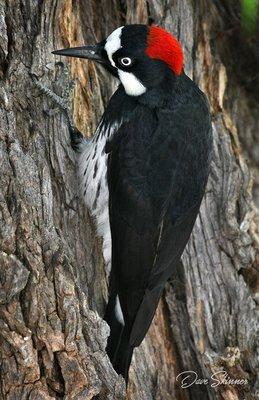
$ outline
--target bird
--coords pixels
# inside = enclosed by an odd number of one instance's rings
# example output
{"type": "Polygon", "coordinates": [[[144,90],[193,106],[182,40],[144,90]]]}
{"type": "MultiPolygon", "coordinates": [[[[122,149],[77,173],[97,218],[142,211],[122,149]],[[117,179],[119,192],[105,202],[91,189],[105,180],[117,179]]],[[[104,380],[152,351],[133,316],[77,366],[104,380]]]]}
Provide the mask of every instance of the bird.
{"type": "Polygon", "coordinates": [[[157,25],[131,24],[117,28],[105,39],[94,45],[87,45],[52,51],[54,55],[83,58],[97,62],[118,79],[118,87],[110,99],[94,135],[87,141],[76,128],[72,128],[71,137],[73,147],[77,153],[80,186],[85,203],[96,222],[97,234],[103,238],[103,254],[109,285],[109,297],[104,318],[111,328],[106,350],[116,372],[124,377],[127,385],[129,370],[134,348],[140,345],[147,333],[166,284],[180,260],[190,236],[204,195],[210,169],[212,149],[212,125],[209,105],[206,96],[184,72],[184,57],[181,45],[174,35],[157,25]]]}

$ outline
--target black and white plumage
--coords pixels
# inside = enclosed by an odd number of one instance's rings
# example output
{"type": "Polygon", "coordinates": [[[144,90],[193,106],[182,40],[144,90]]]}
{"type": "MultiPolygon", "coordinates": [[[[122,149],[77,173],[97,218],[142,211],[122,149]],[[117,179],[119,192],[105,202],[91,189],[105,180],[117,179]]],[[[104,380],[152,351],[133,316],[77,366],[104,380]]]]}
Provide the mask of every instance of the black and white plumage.
{"type": "Polygon", "coordinates": [[[93,59],[103,64],[106,69],[121,80],[121,84],[110,100],[95,134],[88,144],[82,144],[79,160],[79,169],[82,191],[86,204],[97,223],[97,233],[103,237],[103,252],[109,278],[109,298],[105,318],[111,329],[107,350],[115,369],[127,379],[133,349],[140,344],[147,332],[166,283],[181,256],[191,233],[205,189],[208,176],[212,143],[210,114],[205,96],[191,80],[182,71],[181,49],[179,43],[160,28],[151,29],[143,25],[130,25],[116,29],[105,41],[96,45],[57,51],[53,53],[93,59]],[[170,57],[179,58],[172,61],[170,57]]]}
{"type": "Polygon", "coordinates": [[[119,123],[116,121],[109,123],[103,120],[97,129],[97,130],[94,136],[87,145],[82,148],[78,158],[79,171],[81,190],[86,204],[91,214],[95,219],[96,222],[97,234],[103,238],[103,255],[106,266],[107,274],[107,278],[109,276],[111,265],[111,238],[109,216],[109,207],[108,203],[109,195],[107,177],[107,168],[108,156],[105,151],[105,148],[107,140],[112,137],[119,127],[119,123]]]}

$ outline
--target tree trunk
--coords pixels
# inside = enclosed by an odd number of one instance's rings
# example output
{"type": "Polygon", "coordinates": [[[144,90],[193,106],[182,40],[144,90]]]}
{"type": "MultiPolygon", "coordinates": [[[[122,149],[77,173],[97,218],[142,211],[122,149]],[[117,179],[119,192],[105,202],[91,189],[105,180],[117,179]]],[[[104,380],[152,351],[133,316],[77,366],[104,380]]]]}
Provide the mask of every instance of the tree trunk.
{"type": "Polygon", "coordinates": [[[259,163],[258,156],[254,149],[258,125],[258,80],[249,80],[258,69],[258,55],[242,35],[239,16],[239,7],[235,2],[200,0],[148,0],[98,0],[0,0],[0,102],[1,108],[0,153],[1,170],[0,181],[0,345],[0,398],[9,400],[32,399],[125,399],[124,380],[115,373],[105,352],[109,330],[102,318],[107,297],[107,287],[101,250],[101,240],[95,237],[94,226],[79,196],[74,155],[70,145],[66,120],[54,103],[38,90],[32,76],[58,94],[69,98],[77,127],[87,135],[91,135],[116,84],[114,80],[93,63],[75,59],[69,60],[51,55],[53,49],[96,42],[107,36],[115,28],[126,23],[157,23],[174,33],[181,40],[185,55],[185,70],[209,97],[213,118],[214,156],[207,191],[188,246],[166,289],[147,337],[134,354],[127,400],[256,399],[256,391],[256,293],[258,234],[256,230],[256,210],[252,201],[252,180],[243,154],[247,155],[249,164],[254,170],[259,163]],[[188,370],[195,371],[199,377],[209,381],[184,388],[179,373],[188,370]],[[212,373],[219,373],[223,378],[225,370],[230,379],[243,379],[242,384],[227,383],[213,387],[212,373]]]}

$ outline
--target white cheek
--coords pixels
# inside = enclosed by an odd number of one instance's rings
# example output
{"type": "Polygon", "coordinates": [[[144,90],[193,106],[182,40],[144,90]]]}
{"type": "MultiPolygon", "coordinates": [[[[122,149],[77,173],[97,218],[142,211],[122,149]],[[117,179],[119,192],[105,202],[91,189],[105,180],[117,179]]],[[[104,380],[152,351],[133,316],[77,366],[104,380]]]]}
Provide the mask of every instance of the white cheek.
{"type": "Polygon", "coordinates": [[[118,74],[121,81],[127,94],[133,96],[137,96],[141,95],[146,92],[146,88],[136,77],[133,73],[131,73],[118,69],[118,74]]]}

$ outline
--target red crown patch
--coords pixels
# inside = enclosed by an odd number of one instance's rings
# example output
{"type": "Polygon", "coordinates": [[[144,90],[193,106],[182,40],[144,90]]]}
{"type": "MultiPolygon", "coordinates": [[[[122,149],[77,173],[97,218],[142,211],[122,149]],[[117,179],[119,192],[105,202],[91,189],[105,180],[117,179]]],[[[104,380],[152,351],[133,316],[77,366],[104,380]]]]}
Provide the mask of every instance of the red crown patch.
{"type": "Polygon", "coordinates": [[[151,26],[148,33],[147,42],[146,54],[151,58],[160,60],[165,62],[172,70],[177,76],[182,72],[183,66],[183,52],[180,44],[176,38],[171,34],[162,28],[158,26],[151,26]]]}

